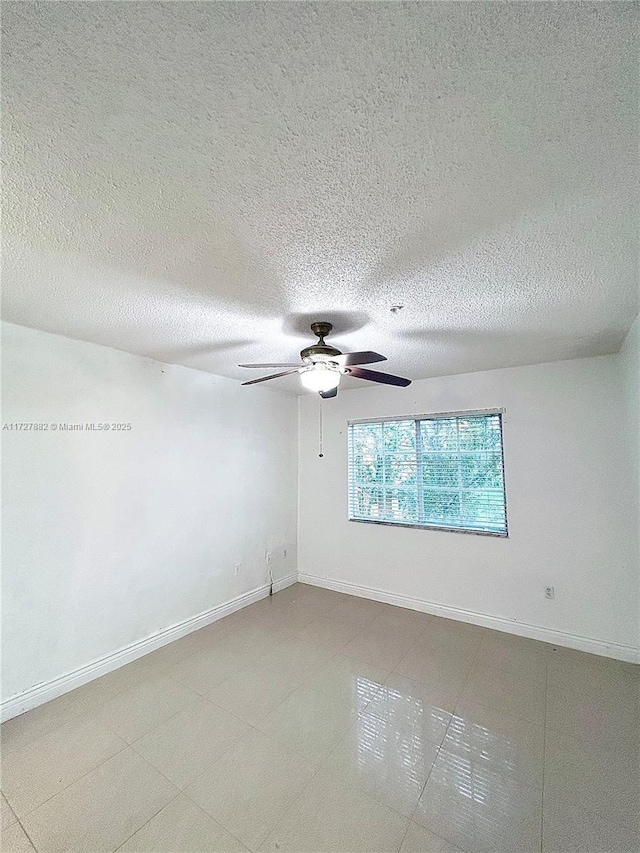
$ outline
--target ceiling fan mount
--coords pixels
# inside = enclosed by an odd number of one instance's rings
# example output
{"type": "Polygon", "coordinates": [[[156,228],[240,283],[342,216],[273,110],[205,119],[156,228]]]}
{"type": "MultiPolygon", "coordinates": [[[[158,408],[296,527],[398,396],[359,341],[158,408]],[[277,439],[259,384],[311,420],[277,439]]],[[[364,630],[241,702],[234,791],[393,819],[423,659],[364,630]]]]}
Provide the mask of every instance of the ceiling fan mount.
{"type": "Polygon", "coordinates": [[[313,322],[310,327],[314,334],[319,338],[318,342],[304,349],[300,353],[301,359],[306,362],[312,362],[316,360],[324,361],[342,355],[341,351],[326,344],[324,339],[331,331],[333,327],[331,323],[327,322],[313,322]]]}
{"type": "Polygon", "coordinates": [[[322,339],[328,335],[331,331],[333,329],[333,325],[329,322],[323,321],[315,322],[310,325],[311,329],[315,335],[322,339]]]}
{"type": "Polygon", "coordinates": [[[358,365],[369,364],[387,360],[385,356],[372,351],[345,353],[327,344],[324,339],[331,331],[333,327],[331,323],[324,321],[311,323],[311,329],[318,338],[318,342],[300,351],[301,364],[293,363],[244,364],[239,366],[245,368],[289,368],[281,372],[243,383],[243,385],[250,385],[295,373],[299,374],[303,385],[310,390],[318,392],[324,399],[336,397],[341,376],[346,373],[353,377],[384,384],[405,387],[412,383],[409,379],[362,368],[358,365]]]}

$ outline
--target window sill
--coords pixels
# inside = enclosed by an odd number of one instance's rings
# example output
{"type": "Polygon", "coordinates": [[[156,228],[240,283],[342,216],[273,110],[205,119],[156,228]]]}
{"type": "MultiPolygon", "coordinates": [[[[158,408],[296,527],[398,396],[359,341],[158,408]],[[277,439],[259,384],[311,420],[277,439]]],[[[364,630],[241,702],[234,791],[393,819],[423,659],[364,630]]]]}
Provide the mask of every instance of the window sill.
{"type": "Polygon", "coordinates": [[[358,518],[348,518],[350,522],[408,528],[423,530],[430,530],[459,533],[500,538],[509,538],[508,531],[502,532],[478,530],[463,528],[434,525],[429,525],[407,522],[399,522],[387,520],[381,520],[358,518]]]}

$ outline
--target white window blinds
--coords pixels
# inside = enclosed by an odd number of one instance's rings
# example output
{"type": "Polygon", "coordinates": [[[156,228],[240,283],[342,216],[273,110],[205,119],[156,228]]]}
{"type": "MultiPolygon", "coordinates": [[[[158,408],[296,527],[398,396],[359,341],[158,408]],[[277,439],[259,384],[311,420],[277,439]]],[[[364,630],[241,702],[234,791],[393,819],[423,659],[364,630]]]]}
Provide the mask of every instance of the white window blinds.
{"type": "Polygon", "coordinates": [[[492,412],[350,423],[348,433],[349,518],[353,520],[444,529],[507,536],[506,504],[504,482],[501,412],[492,412]]]}

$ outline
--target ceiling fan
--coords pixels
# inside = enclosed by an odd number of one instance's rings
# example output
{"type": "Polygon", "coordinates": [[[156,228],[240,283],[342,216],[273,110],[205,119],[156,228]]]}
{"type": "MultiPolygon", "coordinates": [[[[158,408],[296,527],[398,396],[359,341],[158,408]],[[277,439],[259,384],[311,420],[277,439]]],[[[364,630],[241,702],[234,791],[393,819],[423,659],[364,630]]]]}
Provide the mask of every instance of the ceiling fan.
{"type": "Polygon", "coordinates": [[[243,385],[250,385],[299,372],[302,384],[310,390],[318,392],[322,398],[327,399],[337,396],[338,387],[342,374],[379,383],[404,387],[411,384],[411,380],[397,376],[361,368],[359,365],[384,361],[387,357],[371,351],[342,353],[337,349],[326,344],[324,339],[332,330],[332,324],[328,322],[313,322],[310,328],[319,339],[316,343],[300,351],[301,364],[287,363],[243,364],[238,366],[245,368],[291,368],[283,371],[243,383],[243,385]]]}

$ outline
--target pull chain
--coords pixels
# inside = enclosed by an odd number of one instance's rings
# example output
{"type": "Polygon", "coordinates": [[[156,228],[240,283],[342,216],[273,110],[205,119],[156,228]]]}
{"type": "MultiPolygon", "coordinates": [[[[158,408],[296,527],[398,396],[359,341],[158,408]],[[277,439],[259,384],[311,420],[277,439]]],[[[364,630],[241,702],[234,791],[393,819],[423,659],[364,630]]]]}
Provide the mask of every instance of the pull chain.
{"type": "Polygon", "coordinates": [[[319,455],[318,453],[319,458],[323,458],[324,454],[323,453],[323,401],[321,397],[319,397],[319,455]]]}

